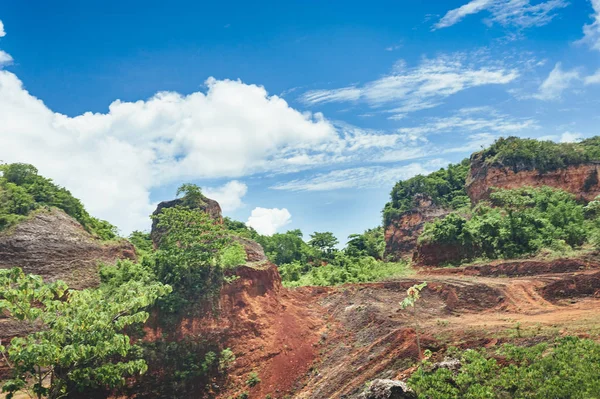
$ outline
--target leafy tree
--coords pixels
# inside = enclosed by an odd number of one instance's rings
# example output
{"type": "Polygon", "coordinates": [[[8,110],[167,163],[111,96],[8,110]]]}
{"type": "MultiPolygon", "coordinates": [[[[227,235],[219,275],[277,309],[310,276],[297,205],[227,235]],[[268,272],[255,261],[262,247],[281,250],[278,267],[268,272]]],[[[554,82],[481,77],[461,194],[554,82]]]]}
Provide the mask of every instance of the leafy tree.
{"type": "Polygon", "coordinates": [[[223,223],[225,230],[236,236],[243,237],[255,240],[260,235],[252,227],[248,226],[244,223],[239,221],[234,220],[228,217],[223,217],[223,223]]]}
{"type": "Polygon", "coordinates": [[[101,289],[96,290],[68,291],[64,282],[46,284],[40,276],[26,275],[19,268],[0,270],[0,311],[10,317],[35,326],[37,331],[25,337],[12,338],[9,346],[0,349],[13,373],[12,379],[5,381],[3,389],[11,397],[18,391],[25,390],[37,398],[62,398],[76,392],[110,389],[124,384],[125,377],[145,372],[148,366],[138,355],[128,336],[121,331],[127,326],[143,322],[149,317],[144,309],[152,304],[156,299],[169,293],[170,287],[159,283],[147,284],[141,282],[131,281],[108,293],[101,289]]]}
{"type": "Polygon", "coordinates": [[[137,251],[141,254],[146,254],[150,253],[154,250],[153,243],[149,234],[151,233],[138,231],[137,230],[132,232],[128,238],[130,242],[134,245],[137,251]]]}
{"type": "Polygon", "coordinates": [[[323,256],[329,258],[334,251],[336,251],[336,246],[339,242],[337,238],[330,232],[314,232],[310,237],[308,244],[314,248],[320,251],[323,256]]]}
{"type": "Polygon", "coordinates": [[[183,201],[184,199],[183,205],[191,208],[197,206],[197,204],[203,203],[205,198],[202,192],[200,187],[194,184],[188,183],[181,185],[178,189],[176,194],[178,197],[183,194],[183,201]]]}
{"type": "Polygon", "coordinates": [[[390,225],[391,221],[403,213],[415,207],[415,200],[421,196],[428,198],[436,205],[457,209],[469,205],[470,202],[464,187],[470,164],[469,159],[465,159],[461,163],[448,166],[426,176],[418,175],[410,179],[396,183],[390,195],[390,201],[385,206],[383,212],[384,226],[390,225]]]}
{"type": "Polygon", "coordinates": [[[229,240],[224,233],[222,225],[213,220],[208,214],[184,207],[164,208],[161,213],[155,216],[158,220],[158,227],[165,232],[153,257],[153,268],[158,280],[173,287],[173,294],[161,302],[169,310],[176,311],[190,302],[213,297],[220,289],[223,279],[223,272],[220,262],[221,251],[228,245],[229,240]]]}
{"type": "Polygon", "coordinates": [[[370,256],[376,259],[382,259],[385,248],[385,243],[383,227],[380,226],[376,228],[367,230],[361,234],[353,234],[348,237],[349,239],[346,246],[345,252],[350,256],[358,257],[361,256],[370,256]]]}
{"type": "Polygon", "coordinates": [[[302,239],[303,235],[300,230],[291,230],[285,233],[277,233],[270,236],[260,236],[255,239],[260,244],[271,261],[278,265],[290,263],[297,261],[306,264],[317,257],[316,251],[302,239]]]}

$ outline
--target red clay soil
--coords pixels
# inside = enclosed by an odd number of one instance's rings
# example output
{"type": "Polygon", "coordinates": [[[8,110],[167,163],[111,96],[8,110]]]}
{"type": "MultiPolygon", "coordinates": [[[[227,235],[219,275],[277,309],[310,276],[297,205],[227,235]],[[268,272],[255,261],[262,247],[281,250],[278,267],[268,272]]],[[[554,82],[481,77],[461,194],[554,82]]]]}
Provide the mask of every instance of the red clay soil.
{"type": "MultiPolygon", "coordinates": [[[[319,313],[312,290],[303,290],[291,291],[283,288],[276,265],[267,264],[263,268],[241,267],[236,270],[239,279],[225,286],[222,291],[218,318],[210,316],[183,320],[178,329],[178,339],[188,336],[214,337],[220,340],[222,347],[230,348],[236,356],[235,366],[230,370],[226,388],[213,396],[219,398],[234,397],[241,392],[248,391],[251,398],[263,398],[269,393],[274,398],[278,398],[291,391],[298,379],[306,374],[312,366],[318,354],[317,344],[320,338],[324,322],[319,313]],[[262,381],[254,387],[247,386],[246,382],[251,372],[255,372],[262,381]]],[[[149,337],[160,335],[162,331],[148,328],[149,337]]]]}

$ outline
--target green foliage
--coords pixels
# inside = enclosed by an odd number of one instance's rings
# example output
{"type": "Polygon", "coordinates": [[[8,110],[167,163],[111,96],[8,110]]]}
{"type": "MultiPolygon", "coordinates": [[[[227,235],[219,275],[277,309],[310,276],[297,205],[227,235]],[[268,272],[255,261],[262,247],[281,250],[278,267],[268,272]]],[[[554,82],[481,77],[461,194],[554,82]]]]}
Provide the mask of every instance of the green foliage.
{"type": "Polygon", "coordinates": [[[158,227],[165,232],[155,253],[152,258],[152,267],[158,280],[173,287],[173,294],[161,302],[162,309],[174,312],[181,310],[187,303],[212,298],[218,293],[223,281],[223,270],[220,263],[221,252],[229,244],[229,240],[224,233],[223,227],[212,219],[208,214],[183,207],[164,208],[161,213],[155,216],[158,220],[158,227]]]}
{"type": "MultiPolygon", "coordinates": [[[[454,246],[462,256],[457,262],[482,257],[490,259],[503,258],[512,258],[528,254],[533,254],[544,248],[554,248],[568,250],[580,246],[589,239],[594,228],[593,220],[585,220],[585,208],[575,200],[574,196],[564,191],[547,187],[539,188],[524,187],[519,189],[509,190],[498,189],[491,194],[489,203],[482,202],[471,212],[461,214],[456,212],[426,224],[418,242],[423,243],[454,246]]],[[[594,213],[591,206],[587,213],[594,213]]]]}
{"type": "Polygon", "coordinates": [[[310,239],[308,243],[310,246],[320,251],[321,255],[326,258],[330,258],[332,254],[336,251],[336,246],[339,242],[337,238],[330,232],[315,232],[310,235],[310,239]]]}
{"type": "Polygon", "coordinates": [[[114,388],[124,384],[126,376],[131,376],[145,372],[147,368],[145,361],[139,357],[139,351],[131,344],[128,336],[122,333],[124,327],[144,322],[149,315],[143,310],[154,303],[156,299],[168,294],[171,287],[158,283],[148,284],[137,281],[130,281],[117,288],[107,291],[103,289],[75,291],[67,291],[66,283],[58,282],[47,284],[38,276],[26,275],[18,268],[0,271],[0,312],[37,327],[35,332],[25,337],[14,337],[7,348],[0,347],[13,373],[12,378],[4,383],[3,391],[11,394],[24,389],[37,398],[47,397],[52,399],[66,396],[70,393],[114,388]]]}
{"type": "Polygon", "coordinates": [[[318,257],[318,253],[302,239],[303,235],[300,230],[291,230],[285,233],[277,233],[270,236],[260,236],[255,239],[260,244],[271,261],[277,265],[281,265],[297,261],[303,263],[307,263],[314,260],[318,257]]]}
{"type": "Polygon", "coordinates": [[[385,240],[383,227],[380,226],[376,228],[365,230],[365,232],[361,234],[353,234],[348,237],[349,241],[347,243],[345,251],[349,256],[357,257],[364,256],[370,256],[376,259],[382,259],[385,248],[385,240]]]}
{"type": "Polygon", "coordinates": [[[223,217],[223,223],[225,230],[236,236],[242,237],[255,240],[259,235],[253,228],[248,226],[244,222],[237,221],[228,217],[223,217]]]}
{"type": "Polygon", "coordinates": [[[498,398],[529,399],[561,398],[582,399],[600,398],[600,344],[590,340],[571,337],[566,337],[550,345],[540,344],[529,348],[506,345],[501,348],[498,355],[503,358],[502,363],[481,351],[467,350],[461,356],[461,369],[456,373],[444,368],[433,370],[429,364],[424,365],[412,375],[408,382],[420,399],[498,398]]]}
{"type": "Polygon", "coordinates": [[[224,268],[229,268],[245,264],[246,262],[246,252],[244,248],[240,243],[234,242],[234,243],[224,248],[221,253],[220,259],[220,263],[224,268]]]}
{"type": "Polygon", "coordinates": [[[134,245],[139,255],[143,255],[151,253],[154,250],[153,243],[150,237],[150,233],[146,232],[137,231],[133,231],[128,238],[130,242],[134,245]]]}
{"type": "Polygon", "coordinates": [[[105,240],[116,238],[117,234],[116,227],[105,221],[100,220],[90,216],[78,199],[74,198],[69,191],[54,184],[51,180],[38,175],[38,171],[33,165],[18,163],[0,165],[0,230],[6,229],[24,219],[34,210],[45,206],[58,208],[74,218],[91,234],[105,240]]]}
{"type": "Polygon", "coordinates": [[[448,166],[426,176],[419,175],[407,180],[396,183],[390,195],[392,199],[385,206],[383,212],[384,226],[387,226],[395,218],[401,214],[415,207],[415,197],[422,195],[430,198],[436,205],[457,209],[469,204],[469,200],[464,187],[467,175],[469,171],[469,160],[465,159],[461,163],[448,166]]]}
{"type": "Polygon", "coordinates": [[[247,385],[251,387],[253,387],[257,385],[261,382],[261,380],[256,372],[251,372],[246,382],[247,385]]]}
{"type": "Polygon", "coordinates": [[[178,189],[176,194],[178,197],[183,194],[183,206],[192,208],[196,207],[204,202],[204,195],[203,195],[200,187],[194,184],[187,183],[181,185],[178,189]]]}
{"type": "Polygon", "coordinates": [[[308,267],[299,262],[281,265],[280,268],[284,285],[291,287],[304,286],[329,286],[347,283],[354,283],[374,281],[378,281],[387,278],[396,276],[409,275],[412,271],[410,267],[406,262],[400,262],[396,263],[379,261],[371,257],[350,257],[339,251],[329,265],[308,267]]]}
{"type": "Polygon", "coordinates": [[[550,141],[542,141],[531,139],[523,139],[516,137],[501,138],[488,148],[474,155],[480,157],[482,161],[489,165],[510,168],[517,172],[523,170],[536,170],[541,173],[596,160],[600,160],[600,135],[577,143],[557,143],[550,141]]]}

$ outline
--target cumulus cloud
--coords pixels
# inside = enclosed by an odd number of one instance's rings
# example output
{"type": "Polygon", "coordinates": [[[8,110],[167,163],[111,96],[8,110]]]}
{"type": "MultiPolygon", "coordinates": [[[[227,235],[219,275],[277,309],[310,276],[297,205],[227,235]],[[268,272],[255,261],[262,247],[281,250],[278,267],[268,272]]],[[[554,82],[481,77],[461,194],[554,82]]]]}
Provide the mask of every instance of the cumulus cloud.
{"type": "Polygon", "coordinates": [[[570,143],[580,141],[583,137],[584,136],[580,133],[572,132],[564,132],[561,136],[559,140],[562,143],[570,143]]]}
{"type": "Polygon", "coordinates": [[[208,197],[217,201],[220,205],[223,211],[226,212],[233,211],[239,208],[243,205],[242,199],[246,194],[248,189],[247,185],[236,180],[233,180],[220,187],[212,188],[204,188],[203,193],[208,197]]]}
{"type": "Polygon", "coordinates": [[[376,188],[385,187],[399,180],[404,180],[419,174],[428,174],[447,163],[442,160],[436,159],[423,164],[417,163],[396,167],[387,167],[377,166],[352,168],[332,171],[327,173],[316,174],[307,178],[294,180],[276,185],[270,188],[278,190],[303,191],[326,191],[349,188],[376,188]]]}
{"type": "Polygon", "coordinates": [[[251,215],[246,223],[246,225],[255,229],[260,234],[270,236],[276,233],[278,230],[291,222],[291,213],[285,208],[280,209],[276,208],[266,208],[256,207],[251,213],[251,215]]]}
{"type": "Polygon", "coordinates": [[[0,22],[0,37],[4,37],[6,34],[5,30],[4,29],[4,25],[1,19],[0,22]]]}
{"type": "Polygon", "coordinates": [[[592,49],[600,51],[600,0],[590,0],[594,13],[592,14],[593,22],[590,24],[586,24],[583,29],[584,37],[578,42],[589,45],[592,49]]]}
{"type": "Polygon", "coordinates": [[[580,80],[580,75],[577,70],[565,71],[561,68],[561,63],[557,63],[544,82],[540,86],[537,93],[533,95],[533,98],[546,101],[559,99],[564,91],[569,88],[574,81],[580,80]]]}
{"type": "Polygon", "coordinates": [[[330,90],[317,90],[309,91],[301,96],[301,101],[309,105],[334,102],[363,101],[375,107],[387,104],[395,104],[394,108],[388,111],[397,114],[396,119],[402,118],[407,113],[434,107],[440,105],[445,98],[464,90],[479,86],[510,83],[520,75],[517,69],[507,67],[498,61],[492,62],[486,62],[486,58],[479,53],[470,54],[457,53],[446,55],[442,55],[432,59],[424,59],[417,67],[408,67],[404,61],[397,62],[391,74],[362,85],[330,90]]]}
{"type": "Polygon", "coordinates": [[[459,22],[467,16],[481,12],[485,10],[490,12],[490,17],[484,21],[489,25],[498,24],[505,27],[511,26],[521,29],[546,25],[557,15],[555,11],[566,7],[570,4],[564,0],[553,0],[543,1],[532,5],[530,0],[473,0],[468,3],[458,8],[449,11],[433,26],[433,30],[449,27],[459,22]]]}
{"type": "MultiPolygon", "coordinates": [[[[206,93],[198,92],[185,96],[171,92],[159,93],[145,101],[130,102],[114,101],[106,113],[88,113],[72,117],[53,112],[44,103],[27,92],[18,78],[8,71],[0,71],[0,159],[6,162],[28,162],[36,165],[42,173],[69,189],[84,202],[92,214],[115,223],[125,233],[135,229],[144,229],[154,205],[149,199],[151,189],[167,183],[187,179],[237,177],[259,172],[295,170],[324,164],[340,157],[347,144],[333,125],[319,114],[301,113],[292,108],[281,98],[269,95],[263,87],[245,84],[239,81],[208,79],[206,93]]],[[[241,190],[241,186],[229,185],[229,189],[241,190]]]]}
{"type": "Polygon", "coordinates": [[[596,73],[585,78],[585,84],[587,85],[596,84],[600,84],[600,68],[596,73]]]}

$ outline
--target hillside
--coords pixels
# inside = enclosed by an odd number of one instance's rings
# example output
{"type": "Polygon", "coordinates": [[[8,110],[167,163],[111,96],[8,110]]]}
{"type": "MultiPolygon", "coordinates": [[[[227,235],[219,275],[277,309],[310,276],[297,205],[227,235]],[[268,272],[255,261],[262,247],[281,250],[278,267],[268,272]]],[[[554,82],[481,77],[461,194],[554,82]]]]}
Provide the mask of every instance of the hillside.
{"type": "MultiPolygon", "coordinates": [[[[337,239],[329,232],[315,232],[305,239],[299,229],[264,237],[242,223],[221,216],[221,207],[194,185],[182,185],[175,200],[161,202],[154,213],[152,231],[134,233],[129,239],[102,240],[86,212],[80,223],[53,195],[37,202],[29,166],[16,169],[29,171],[25,180],[3,175],[4,205],[20,190],[35,200],[28,210],[3,214],[10,223],[0,234],[0,303],[4,316],[0,321],[1,352],[0,373],[5,389],[21,398],[36,389],[46,398],[170,398],[177,397],[259,399],[489,398],[600,397],[598,365],[600,356],[600,257],[597,248],[599,203],[562,187],[544,185],[490,189],[483,200],[468,197],[474,161],[502,170],[512,167],[503,142],[499,142],[497,151],[473,154],[471,160],[397,184],[384,213],[387,225],[354,235],[344,250],[337,250],[337,239]],[[413,257],[414,261],[384,261],[383,244],[389,257],[413,257]],[[44,278],[23,274],[15,266],[44,278]]],[[[541,163],[520,161],[514,179],[541,163]]],[[[567,163],[535,173],[539,177],[575,166],[567,163]]],[[[581,159],[578,167],[594,164],[590,153],[581,159]]],[[[510,146],[538,144],[511,139],[510,146]]]]}

